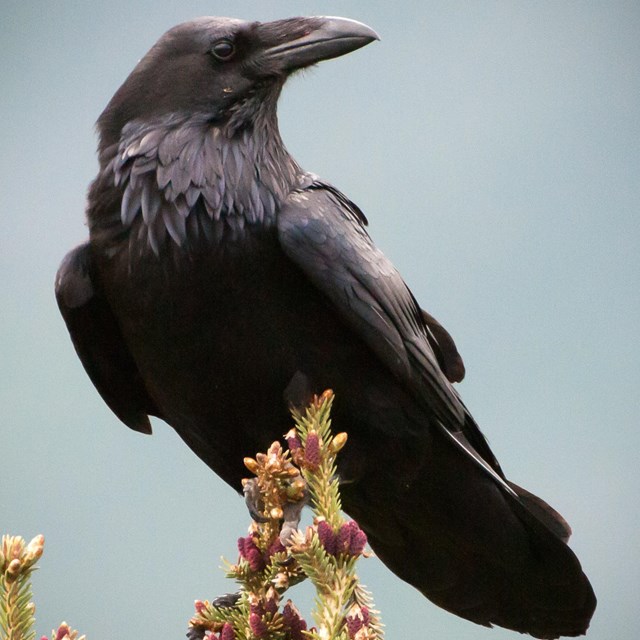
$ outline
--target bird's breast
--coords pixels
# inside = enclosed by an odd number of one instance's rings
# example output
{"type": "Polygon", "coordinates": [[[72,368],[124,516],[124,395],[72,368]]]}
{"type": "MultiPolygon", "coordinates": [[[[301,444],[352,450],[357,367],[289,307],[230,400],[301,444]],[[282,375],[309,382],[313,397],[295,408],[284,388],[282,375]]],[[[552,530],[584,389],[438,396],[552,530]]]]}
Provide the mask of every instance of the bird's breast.
{"type": "MultiPolygon", "coordinates": [[[[275,229],[245,230],[231,242],[203,244],[198,252],[177,251],[157,256],[148,252],[138,259],[126,255],[102,261],[100,270],[105,289],[148,390],[169,422],[175,426],[192,422],[215,424],[223,417],[234,422],[247,421],[249,412],[257,421],[261,411],[267,416],[274,412],[273,398],[281,400],[284,389],[313,346],[315,332],[328,331],[329,314],[322,298],[279,248],[275,229]],[[246,396],[239,399],[238,389],[247,389],[246,396]]],[[[276,410],[287,413],[283,402],[276,410]]]]}
{"type": "Polygon", "coordinates": [[[341,469],[345,477],[355,478],[363,471],[358,466],[358,441],[367,439],[372,423],[379,434],[396,433],[398,420],[407,420],[406,413],[414,404],[409,395],[304,273],[282,252],[274,226],[246,227],[233,241],[202,244],[197,251],[175,250],[157,255],[149,251],[140,257],[129,253],[125,238],[120,252],[110,257],[95,244],[100,280],[146,388],[160,414],[207,464],[233,486],[239,486],[243,457],[264,449],[290,428],[289,392],[295,379],[308,381],[304,390],[315,394],[331,387],[338,395],[334,415],[338,428],[348,429],[354,444],[341,469]]]}

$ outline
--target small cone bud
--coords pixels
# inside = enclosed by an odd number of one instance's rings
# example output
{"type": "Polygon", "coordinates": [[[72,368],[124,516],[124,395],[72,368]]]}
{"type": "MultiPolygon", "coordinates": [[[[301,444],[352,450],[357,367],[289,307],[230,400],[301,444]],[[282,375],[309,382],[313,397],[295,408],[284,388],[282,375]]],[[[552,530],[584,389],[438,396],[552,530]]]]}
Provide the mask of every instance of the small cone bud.
{"type": "Polygon", "coordinates": [[[283,625],[287,632],[287,637],[293,640],[304,640],[306,636],[303,632],[307,630],[307,624],[301,617],[299,612],[293,603],[289,600],[284,607],[282,613],[283,625]]]}
{"type": "Polygon", "coordinates": [[[277,520],[282,519],[284,515],[283,512],[282,508],[278,507],[273,507],[270,511],[270,515],[271,519],[277,520]]]}
{"type": "Polygon", "coordinates": [[[22,565],[19,559],[13,559],[9,564],[6,570],[6,575],[7,579],[12,580],[16,578],[20,573],[22,569],[22,565]]]}
{"type": "Polygon", "coordinates": [[[26,567],[32,566],[43,554],[44,544],[44,536],[41,534],[32,539],[26,547],[24,561],[26,567]]]}
{"type": "Polygon", "coordinates": [[[55,640],[62,640],[67,637],[70,637],[71,631],[70,627],[68,626],[66,622],[62,622],[58,629],[56,633],[55,640]]]}
{"type": "Polygon", "coordinates": [[[321,543],[324,548],[329,554],[334,555],[336,552],[336,536],[330,524],[324,520],[322,520],[317,523],[317,533],[321,543]]]}
{"type": "Polygon", "coordinates": [[[356,556],[361,555],[364,550],[367,540],[366,535],[359,527],[352,532],[349,548],[350,555],[356,556]]]}
{"type": "Polygon", "coordinates": [[[246,468],[250,471],[256,475],[259,469],[259,466],[256,460],[250,457],[245,457],[243,461],[246,468]]]}
{"type": "Polygon", "coordinates": [[[341,432],[333,438],[329,447],[331,453],[337,453],[343,448],[346,443],[348,438],[346,432],[341,432]]]}
{"type": "Polygon", "coordinates": [[[281,444],[277,441],[273,441],[268,450],[268,454],[271,455],[280,455],[282,448],[281,444]]]}
{"type": "Polygon", "coordinates": [[[249,624],[251,631],[256,638],[261,638],[266,634],[268,630],[266,625],[258,613],[251,613],[249,619],[249,624]]]}
{"type": "Polygon", "coordinates": [[[318,468],[321,460],[320,443],[318,433],[314,431],[310,431],[307,435],[305,443],[304,460],[305,465],[312,469],[318,468]]]}
{"type": "Polygon", "coordinates": [[[299,478],[292,482],[286,489],[286,494],[287,498],[291,501],[297,501],[301,500],[304,496],[306,485],[303,479],[299,478]]]}
{"type": "Polygon", "coordinates": [[[292,453],[297,450],[301,448],[301,443],[298,435],[296,429],[292,428],[285,436],[289,449],[292,453]]]}
{"type": "Polygon", "coordinates": [[[289,579],[288,575],[284,572],[278,572],[272,581],[272,584],[278,589],[282,591],[286,590],[289,586],[289,579]]]}
{"type": "Polygon", "coordinates": [[[225,622],[220,633],[220,640],[235,640],[236,636],[233,627],[229,622],[225,622]]]}

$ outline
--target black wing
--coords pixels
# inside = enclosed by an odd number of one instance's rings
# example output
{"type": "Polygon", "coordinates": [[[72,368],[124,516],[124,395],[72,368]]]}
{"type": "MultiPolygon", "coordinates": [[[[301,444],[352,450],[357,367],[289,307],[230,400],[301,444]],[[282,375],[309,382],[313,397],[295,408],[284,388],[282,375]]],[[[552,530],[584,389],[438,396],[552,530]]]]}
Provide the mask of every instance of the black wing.
{"type": "MultiPolygon", "coordinates": [[[[482,434],[440,367],[432,345],[435,337],[436,349],[456,350],[448,334],[439,334],[432,318],[425,318],[398,272],[374,245],[364,229],[362,220],[344,197],[316,182],[306,189],[291,194],[277,221],[281,247],[314,285],[328,297],[339,314],[393,372],[437,418],[431,421],[449,441],[433,438],[430,465],[402,495],[398,491],[383,509],[367,522],[370,503],[353,489],[347,511],[366,528],[370,542],[379,557],[397,574],[445,609],[483,625],[497,624],[542,638],[582,634],[587,627],[597,601],[574,553],[564,544],[571,531],[562,517],[542,500],[512,483],[507,482],[482,434]],[[493,481],[482,482],[482,469],[493,481]],[[453,516],[448,510],[452,504],[459,511],[453,516]],[[461,460],[449,444],[454,445],[462,455],[461,460]]],[[[385,486],[374,494],[384,500],[385,486]]]]}
{"type": "Polygon", "coordinates": [[[429,331],[427,337],[443,372],[450,382],[458,382],[462,381],[465,375],[465,369],[464,364],[453,339],[446,329],[431,315],[426,310],[421,310],[422,317],[429,331]]]}
{"type": "Polygon", "coordinates": [[[152,433],[148,415],[160,415],[146,389],[122,335],[116,319],[107,301],[92,278],[92,266],[90,248],[86,243],[69,252],[63,260],[56,276],[55,291],[59,308],[66,324],[76,351],[88,375],[105,402],[121,421],[132,429],[145,433],[152,433]]]}
{"type": "Polygon", "coordinates": [[[364,219],[358,208],[333,188],[316,181],[307,188],[292,193],[278,215],[279,239],[284,252],[331,301],[344,320],[359,334],[396,377],[403,381],[419,401],[428,403],[429,410],[437,416],[437,422],[452,442],[494,478],[508,494],[515,495],[514,491],[505,481],[504,476],[488,445],[446,375],[432,346],[440,345],[455,369],[459,356],[450,335],[430,316],[426,318],[397,270],[372,241],[364,229],[364,219]]]}

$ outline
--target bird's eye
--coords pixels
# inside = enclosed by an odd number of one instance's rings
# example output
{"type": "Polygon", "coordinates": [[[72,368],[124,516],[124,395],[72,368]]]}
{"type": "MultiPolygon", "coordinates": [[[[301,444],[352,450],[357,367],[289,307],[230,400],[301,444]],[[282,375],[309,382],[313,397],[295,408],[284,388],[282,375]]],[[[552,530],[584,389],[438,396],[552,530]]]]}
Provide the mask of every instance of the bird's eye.
{"type": "Polygon", "coordinates": [[[212,54],[220,61],[228,61],[234,56],[235,52],[235,47],[233,42],[227,39],[223,39],[216,42],[213,46],[211,50],[212,54]]]}

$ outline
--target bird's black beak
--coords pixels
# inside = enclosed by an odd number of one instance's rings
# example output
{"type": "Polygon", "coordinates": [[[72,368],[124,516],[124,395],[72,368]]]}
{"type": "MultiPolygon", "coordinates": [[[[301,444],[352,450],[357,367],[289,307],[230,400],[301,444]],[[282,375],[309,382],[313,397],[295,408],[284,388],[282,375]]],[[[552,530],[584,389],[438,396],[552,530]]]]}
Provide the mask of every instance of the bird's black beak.
{"type": "Polygon", "coordinates": [[[378,34],[365,24],[350,19],[335,17],[315,17],[311,18],[296,18],[263,24],[264,28],[273,28],[274,34],[278,34],[278,42],[265,50],[264,55],[271,63],[277,65],[282,72],[289,72],[315,64],[321,61],[342,56],[379,39],[378,34]]]}

